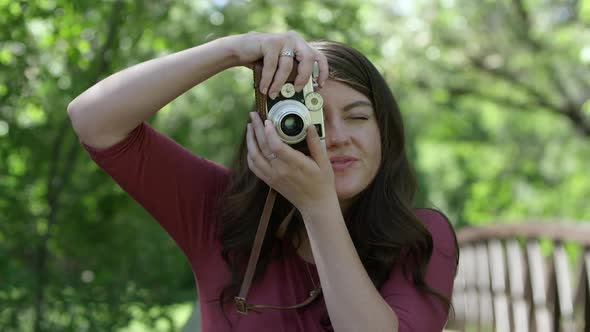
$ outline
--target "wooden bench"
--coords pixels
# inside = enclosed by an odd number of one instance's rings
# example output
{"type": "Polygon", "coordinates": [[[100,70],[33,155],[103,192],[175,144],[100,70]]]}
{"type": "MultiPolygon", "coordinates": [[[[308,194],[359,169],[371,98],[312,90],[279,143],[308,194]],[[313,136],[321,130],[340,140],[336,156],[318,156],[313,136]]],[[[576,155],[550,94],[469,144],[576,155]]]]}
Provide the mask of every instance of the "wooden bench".
{"type": "Polygon", "coordinates": [[[447,326],[449,330],[468,331],[537,331],[541,332],[580,331],[590,332],[590,224],[574,223],[523,223],[521,224],[504,224],[460,229],[457,233],[460,250],[460,260],[453,293],[453,303],[455,315],[451,314],[447,326]]]}

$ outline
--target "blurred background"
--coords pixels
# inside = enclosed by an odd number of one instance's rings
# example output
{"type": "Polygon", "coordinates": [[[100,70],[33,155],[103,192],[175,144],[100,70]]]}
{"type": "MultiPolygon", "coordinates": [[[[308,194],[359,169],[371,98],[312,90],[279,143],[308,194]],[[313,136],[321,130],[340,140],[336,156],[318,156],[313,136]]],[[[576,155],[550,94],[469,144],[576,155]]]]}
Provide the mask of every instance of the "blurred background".
{"type": "MultiPolygon", "coordinates": [[[[397,0],[281,1],[266,0],[169,1],[125,0],[120,1],[0,0],[0,331],[181,331],[191,312],[196,295],[192,273],[180,250],[153,220],[90,160],[74,133],[66,113],[67,104],[80,93],[108,75],[140,62],[200,44],[225,35],[256,31],[296,30],[308,39],[325,38],[347,43],[362,51],[376,64],[389,82],[404,114],[410,151],[422,189],[418,205],[433,204],[447,214],[457,230],[470,226],[536,220],[566,219],[574,223],[590,219],[590,0],[397,0]]],[[[227,165],[233,155],[253,100],[251,72],[246,68],[231,68],[175,100],[150,120],[151,124],[197,154],[227,165]]]]}

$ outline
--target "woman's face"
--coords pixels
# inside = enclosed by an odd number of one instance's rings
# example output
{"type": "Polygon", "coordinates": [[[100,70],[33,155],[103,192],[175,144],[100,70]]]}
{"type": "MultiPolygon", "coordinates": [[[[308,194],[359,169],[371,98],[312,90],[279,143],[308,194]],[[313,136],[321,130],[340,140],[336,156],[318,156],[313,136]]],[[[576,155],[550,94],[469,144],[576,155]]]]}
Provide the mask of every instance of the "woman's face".
{"type": "Polygon", "coordinates": [[[381,161],[381,146],[380,133],[374,111],[370,101],[366,96],[343,83],[329,79],[319,91],[324,100],[325,139],[327,151],[334,171],[336,190],[343,212],[349,207],[355,197],[369,185],[378,171],[381,161]]]}

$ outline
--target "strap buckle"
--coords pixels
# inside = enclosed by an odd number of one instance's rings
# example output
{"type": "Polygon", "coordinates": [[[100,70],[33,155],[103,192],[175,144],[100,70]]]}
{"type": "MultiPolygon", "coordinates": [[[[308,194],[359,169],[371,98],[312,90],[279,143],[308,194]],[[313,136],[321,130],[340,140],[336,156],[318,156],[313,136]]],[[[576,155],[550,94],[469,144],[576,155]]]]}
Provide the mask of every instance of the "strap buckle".
{"type": "Polygon", "coordinates": [[[249,310],[248,308],[248,304],[246,302],[245,298],[244,298],[237,296],[235,298],[234,296],[235,307],[236,305],[236,310],[241,314],[247,314],[249,310]]]}

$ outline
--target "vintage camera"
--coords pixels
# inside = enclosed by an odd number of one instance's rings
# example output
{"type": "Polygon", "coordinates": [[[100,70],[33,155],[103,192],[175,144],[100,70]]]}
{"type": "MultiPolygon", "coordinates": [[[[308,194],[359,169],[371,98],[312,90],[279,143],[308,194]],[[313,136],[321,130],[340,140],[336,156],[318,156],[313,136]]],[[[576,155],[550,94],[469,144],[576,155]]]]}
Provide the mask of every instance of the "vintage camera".
{"type": "Polygon", "coordinates": [[[319,75],[319,70],[316,62],[313,73],[308,82],[300,92],[296,92],[293,84],[296,73],[295,69],[291,74],[278,95],[274,100],[266,96],[257,96],[257,98],[264,98],[264,101],[257,100],[258,110],[264,120],[266,118],[272,122],[280,138],[286,143],[303,152],[307,152],[307,145],[305,141],[307,128],[311,125],[315,126],[321,141],[324,144],[325,135],[323,109],[323,99],[319,93],[313,90],[317,85],[317,79],[319,75]]]}

